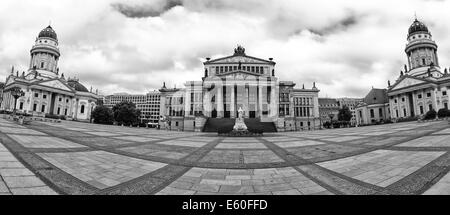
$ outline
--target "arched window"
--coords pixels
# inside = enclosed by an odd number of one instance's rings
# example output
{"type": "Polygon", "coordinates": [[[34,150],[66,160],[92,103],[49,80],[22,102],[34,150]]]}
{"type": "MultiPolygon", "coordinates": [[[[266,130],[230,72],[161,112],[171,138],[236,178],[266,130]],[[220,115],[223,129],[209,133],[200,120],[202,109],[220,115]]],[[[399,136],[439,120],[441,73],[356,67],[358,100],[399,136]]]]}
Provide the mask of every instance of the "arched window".
{"type": "Polygon", "coordinates": [[[83,114],[84,114],[85,110],[85,105],[82,105],[81,108],[80,113],[83,114]]]}
{"type": "Polygon", "coordinates": [[[41,68],[44,68],[44,62],[41,62],[41,68]]]}

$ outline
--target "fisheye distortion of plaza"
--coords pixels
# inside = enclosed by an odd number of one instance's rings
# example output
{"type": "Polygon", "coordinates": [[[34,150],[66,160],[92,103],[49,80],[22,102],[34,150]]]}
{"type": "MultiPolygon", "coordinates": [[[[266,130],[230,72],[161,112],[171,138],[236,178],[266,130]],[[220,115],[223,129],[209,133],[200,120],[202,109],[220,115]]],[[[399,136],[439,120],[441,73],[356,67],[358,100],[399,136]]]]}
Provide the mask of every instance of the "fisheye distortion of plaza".
{"type": "Polygon", "coordinates": [[[438,56],[437,43],[433,40],[431,32],[423,22],[415,19],[408,30],[407,45],[405,49],[407,63],[395,82],[388,81],[388,88],[372,88],[365,98],[319,98],[320,81],[300,85],[291,81],[280,80],[277,76],[276,62],[271,58],[264,59],[248,55],[244,47],[239,44],[231,55],[217,59],[205,58],[203,76],[199,81],[187,81],[182,88],[168,88],[164,82],[161,88],[143,95],[132,95],[125,93],[102,96],[92,89],[88,90],[77,78],[66,78],[63,71],[59,71],[58,62],[61,56],[58,46],[59,42],[56,33],[50,25],[40,32],[30,52],[31,56],[28,72],[15,71],[13,67],[3,86],[0,110],[38,117],[46,117],[91,122],[97,122],[94,109],[103,107],[112,110],[118,105],[126,101],[132,106],[136,120],[123,121],[112,118],[106,121],[126,126],[133,125],[180,131],[217,132],[224,127],[232,127],[239,116],[238,110],[242,110],[242,116],[249,127],[264,132],[304,131],[335,127],[357,126],[436,118],[448,116],[448,111],[450,76],[446,67],[442,72],[438,56]],[[21,92],[18,97],[16,91],[21,92]]]}

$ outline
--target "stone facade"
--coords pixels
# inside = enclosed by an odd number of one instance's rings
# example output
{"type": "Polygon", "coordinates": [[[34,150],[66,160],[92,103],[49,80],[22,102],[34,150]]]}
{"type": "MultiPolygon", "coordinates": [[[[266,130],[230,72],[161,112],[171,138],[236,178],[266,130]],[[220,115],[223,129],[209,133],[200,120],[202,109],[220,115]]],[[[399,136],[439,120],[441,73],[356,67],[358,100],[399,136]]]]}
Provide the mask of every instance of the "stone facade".
{"type": "Polygon", "coordinates": [[[234,55],[212,60],[208,58],[204,65],[205,69],[202,81],[189,81],[185,83],[185,89],[168,89],[164,86],[161,90],[161,127],[168,127],[172,129],[190,131],[201,131],[208,118],[219,118],[232,119],[238,117],[237,112],[241,107],[244,111],[244,118],[260,120],[262,122],[273,122],[279,131],[289,131],[320,128],[320,124],[318,104],[318,90],[315,85],[310,89],[295,89],[295,82],[279,81],[275,74],[275,63],[272,59],[266,60],[245,55],[245,49],[240,46],[235,49],[234,55]]]}
{"type": "Polygon", "coordinates": [[[45,116],[46,114],[62,116],[82,121],[89,121],[91,118],[91,113],[97,104],[99,96],[91,90],[90,91],[80,83],[78,79],[74,78],[65,80],[64,74],[60,74],[58,66],[58,62],[60,55],[57,36],[53,29],[49,26],[40,32],[31,51],[31,58],[28,72],[20,74],[12,68],[11,73],[6,80],[1,108],[2,110],[11,111],[15,109],[20,112],[37,116],[45,116]],[[15,100],[9,90],[17,87],[19,88],[26,94],[17,100],[16,106],[14,108],[15,100]]]}
{"type": "Polygon", "coordinates": [[[427,26],[416,19],[409,30],[408,39],[408,43],[405,50],[408,60],[408,66],[405,65],[405,70],[401,72],[399,77],[393,85],[389,83],[388,92],[391,116],[393,119],[417,117],[421,117],[431,110],[439,111],[437,110],[444,108],[448,109],[450,88],[450,76],[446,68],[442,73],[440,66],[437,53],[437,46],[427,26]]]}

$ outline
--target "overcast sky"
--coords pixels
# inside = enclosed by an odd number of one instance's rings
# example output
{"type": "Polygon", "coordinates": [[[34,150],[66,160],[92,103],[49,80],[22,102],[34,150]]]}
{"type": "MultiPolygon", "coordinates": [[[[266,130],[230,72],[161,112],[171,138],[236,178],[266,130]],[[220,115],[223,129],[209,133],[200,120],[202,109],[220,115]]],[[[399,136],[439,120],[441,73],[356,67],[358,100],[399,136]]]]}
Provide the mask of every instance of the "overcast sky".
{"type": "Polygon", "coordinates": [[[408,29],[414,19],[414,12],[429,27],[439,47],[438,51],[441,67],[450,67],[450,45],[450,2],[435,0],[383,0],[371,1],[351,0],[158,0],[0,0],[0,78],[3,82],[14,64],[21,71],[27,70],[30,49],[39,32],[51,22],[59,38],[61,53],[59,67],[66,77],[77,77],[88,88],[98,88],[103,95],[123,92],[142,93],[161,87],[164,81],[170,86],[182,87],[185,81],[200,80],[204,72],[202,63],[205,57],[215,58],[231,55],[237,44],[244,45],[247,55],[266,59],[272,56],[277,63],[276,74],[282,80],[294,80],[299,88],[304,83],[309,89],[316,80],[321,97],[363,97],[372,87],[385,88],[388,80],[395,81],[406,62],[404,51],[408,29]]]}

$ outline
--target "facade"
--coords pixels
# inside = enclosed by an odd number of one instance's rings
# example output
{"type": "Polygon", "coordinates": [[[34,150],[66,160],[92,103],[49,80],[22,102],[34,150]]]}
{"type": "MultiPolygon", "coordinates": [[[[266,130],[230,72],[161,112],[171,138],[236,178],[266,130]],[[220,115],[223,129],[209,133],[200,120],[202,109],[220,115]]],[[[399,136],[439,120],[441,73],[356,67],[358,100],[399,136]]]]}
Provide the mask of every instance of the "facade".
{"type": "Polygon", "coordinates": [[[189,81],[185,83],[185,89],[167,89],[164,85],[161,91],[161,113],[163,119],[160,123],[161,127],[169,127],[173,129],[189,131],[202,131],[208,119],[233,119],[238,117],[238,110],[242,108],[244,112],[244,118],[257,120],[261,122],[273,122],[278,131],[290,131],[306,129],[315,129],[320,127],[318,100],[319,91],[315,85],[310,89],[295,89],[295,83],[287,81],[279,81],[275,74],[275,63],[272,59],[266,60],[246,55],[244,47],[238,46],[232,56],[216,59],[208,58],[204,65],[204,76],[201,81],[189,81]]]}
{"type": "Polygon", "coordinates": [[[416,19],[409,29],[405,51],[409,65],[405,65],[404,71],[400,71],[400,75],[392,86],[389,81],[388,92],[391,116],[394,119],[416,117],[421,117],[431,110],[439,111],[437,110],[444,108],[448,109],[450,88],[450,76],[446,68],[442,73],[437,52],[438,46],[432,37],[431,33],[426,25],[416,19]]]}
{"type": "Polygon", "coordinates": [[[137,109],[141,110],[140,120],[155,124],[159,123],[160,113],[160,98],[161,96],[159,91],[153,91],[143,95],[132,95],[124,93],[120,94],[109,95],[104,97],[104,106],[109,108],[113,108],[117,104],[123,101],[127,101],[135,103],[137,109]]]}
{"type": "Polygon", "coordinates": [[[95,107],[99,98],[97,94],[90,91],[75,78],[66,79],[63,74],[59,72],[58,63],[60,56],[58,37],[53,28],[49,26],[40,32],[30,52],[31,56],[28,73],[19,74],[18,70],[14,75],[14,67],[12,68],[11,73],[6,80],[1,108],[2,110],[13,111],[15,101],[8,90],[17,87],[21,88],[25,95],[17,100],[16,110],[19,112],[30,114],[37,116],[44,116],[47,114],[65,116],[76,120],[85,121],[89,121],[91,117],[91,112],[95,107]]]}
{"type": "Polygon", "coordinates": [[[320,117],[322,125],[327,122],[331,122],[330,123],[335,120],[338,120],[338,116],[340,108],[341,108],[339,103],[337,99],[329,98],[318,98],[319,106],[320,117]]]}
{"type": "Polygon", "coordinates": [[[340,108],[341,109],[344,107],[348,107],[350,110],[352,114],[352,118],[350,122],[351,126],[355,126],[357,121],[356,120],[356,114],[357,116],[356,109],[357,105],[364,101],[362,100],[364,99],[354,98],[338,98],[337,101],[340,108]]]}
{"type": "Polygon", "coordinates": [[[373,88],[367,95],[360,104],[356,105],[356,121],[357,125],[368,125],[386,122],[386,121],[390,120],[390,115],[389,102],[386,89],[377,89],[373,88]]]}

